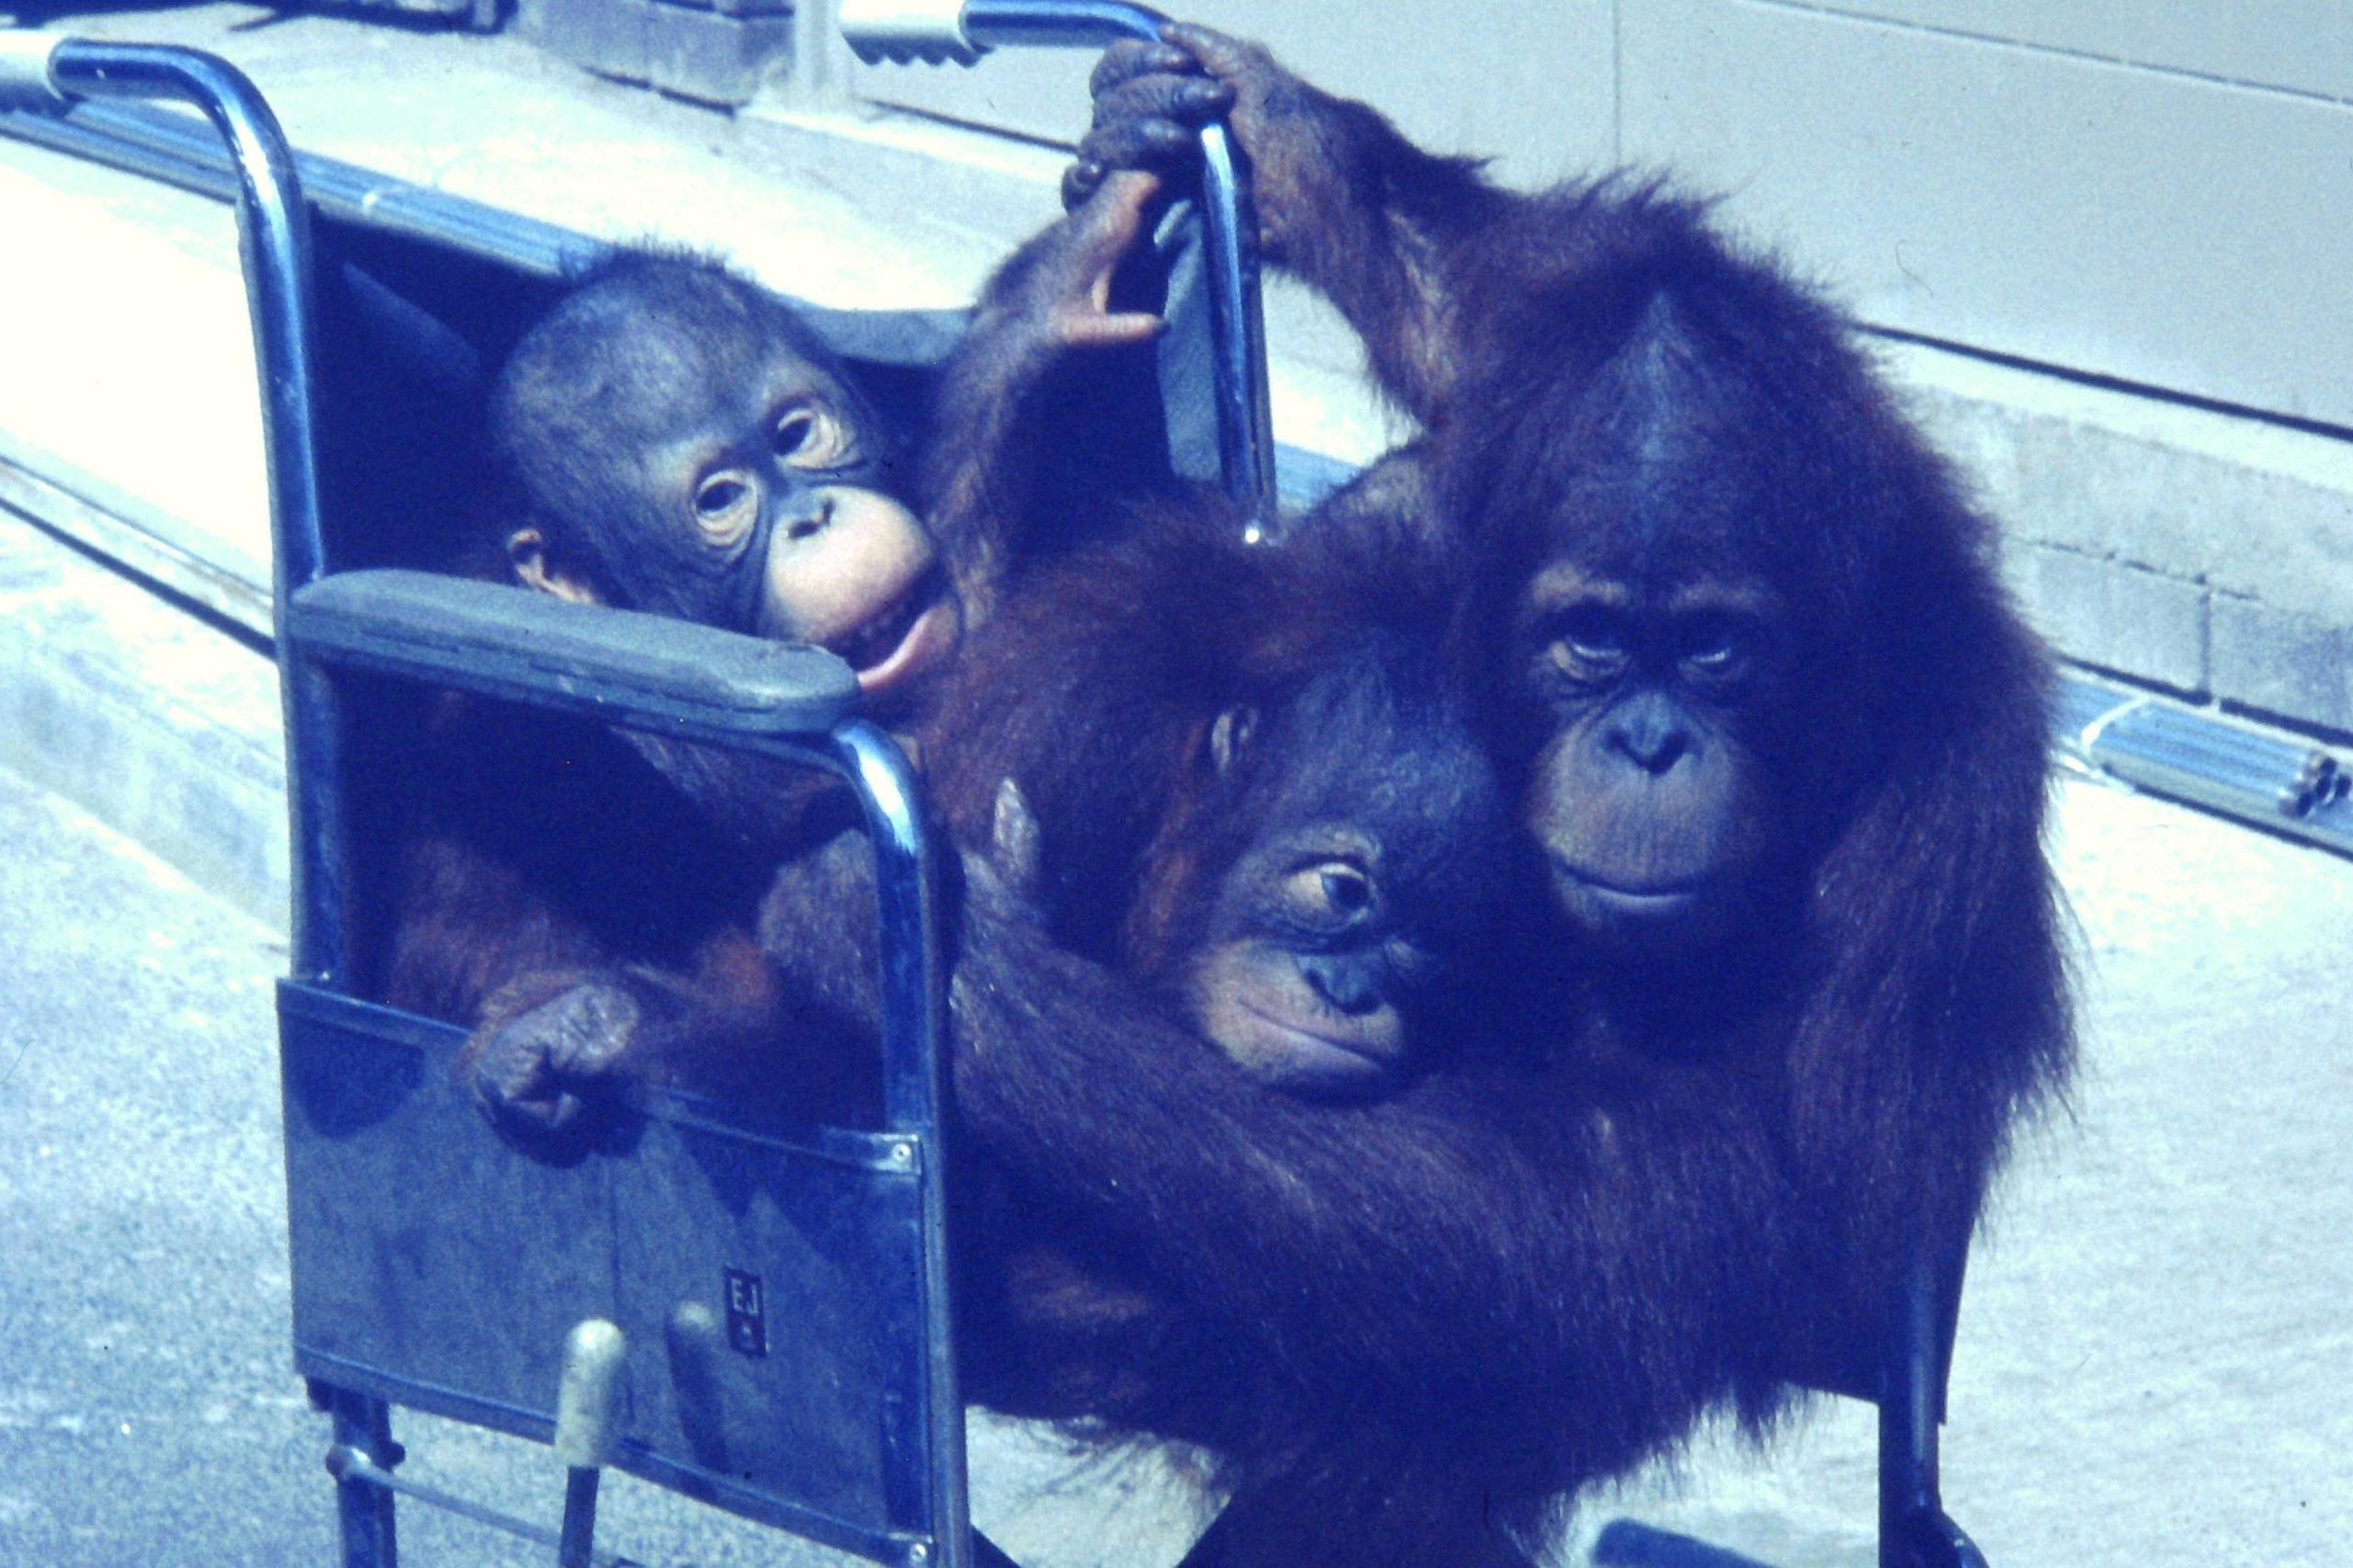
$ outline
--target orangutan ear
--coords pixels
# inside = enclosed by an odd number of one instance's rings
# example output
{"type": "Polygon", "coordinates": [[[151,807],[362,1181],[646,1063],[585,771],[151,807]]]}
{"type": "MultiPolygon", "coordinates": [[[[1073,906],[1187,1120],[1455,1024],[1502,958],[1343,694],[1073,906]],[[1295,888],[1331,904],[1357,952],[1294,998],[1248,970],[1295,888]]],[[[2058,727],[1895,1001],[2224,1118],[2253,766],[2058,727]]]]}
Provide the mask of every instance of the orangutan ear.
{"type": "Polygon", "coordinates": [[[586,581],[551,562],[543,534],[538,528],[526,526],[509,533],[506,547],[508,562],[517,581],[523,586],[571,602],[585,604],[599,603],[597,593],[586,581]]]}
{"type": "Polygon", "coordinates": [[[1256,710],[1248,706],[1237,706],[1222,711],[1212,723],[1208,739],[1209,753],[1214,769],[1221,774],[1229,770],[1236,757],[1248,744],[1257,718],[1256,710]]]}

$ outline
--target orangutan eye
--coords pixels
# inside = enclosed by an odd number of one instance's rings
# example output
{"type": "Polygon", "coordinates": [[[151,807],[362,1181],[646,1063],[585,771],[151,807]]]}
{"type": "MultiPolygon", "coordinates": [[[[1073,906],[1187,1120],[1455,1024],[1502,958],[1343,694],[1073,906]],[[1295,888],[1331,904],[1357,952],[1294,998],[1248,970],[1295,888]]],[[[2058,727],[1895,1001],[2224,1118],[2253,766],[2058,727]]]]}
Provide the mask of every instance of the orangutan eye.
{"type": "Polygon", "coordinates": [[[1282,885],[1285,899],[1301,916],[1316,925],[1348,924],[1365,915],[1375,901],[1375,888],[1370,877],[1358,867],[1346,860],[1336,859],[1313,863],[1290,872],[1282,885]]]}
{"type": "Polygon", "coordinates": [[[1626,630],[1618,616],[1602,607],[1587,605],[1569,608],[1551,620],[1547,656],[1555,668],[1579,681],[1594,681],[1610,678],[1624,669],[1631,653],[1626,630]]]}
{"type": "Polygon", "coordinates": [[[1694,629],[1684,637],[1680,661],[1686,674],[1699,681],[1720,683],[1730,681],[1744,673],[1748,665],[1749,639],[1734,625],[1709,622],[1694,629]]]}
{"type": "Polygon", "coordinates": [[[774,449],[779,458],[790,467],[810,470],[825,470],[847,466],[857,459],[856,443],[849,427],[828,409],[812,403],[790,407],[779,417],[775,427],[774,449]]]}
{"type": "Polygon", "coordinates": [[[709,474],[698,483],[692,499],[698,522],[706,533],[723,541],[734,539],[748,529],[752,514],[756,508],[756,492],[749,476],[740,471],[729,470],[709,474]]]}
{"type": "Polygon", "coordinates": [[[1702,675],[1720,677],[1730,673],[1739,664],[1739,652],[1735,645],[1727,641],[1688,653],[1684,657],[1687,667],[1702,675]]]}
{"type": "Polygon", "coordinates": [[[1369,880],[1351,867],[1337,865],[1319,872],[1321,890],[1326,902],[1336,910],[1352,915],[1368,907],[1371,903],[1372,890],[1369,880]]]}

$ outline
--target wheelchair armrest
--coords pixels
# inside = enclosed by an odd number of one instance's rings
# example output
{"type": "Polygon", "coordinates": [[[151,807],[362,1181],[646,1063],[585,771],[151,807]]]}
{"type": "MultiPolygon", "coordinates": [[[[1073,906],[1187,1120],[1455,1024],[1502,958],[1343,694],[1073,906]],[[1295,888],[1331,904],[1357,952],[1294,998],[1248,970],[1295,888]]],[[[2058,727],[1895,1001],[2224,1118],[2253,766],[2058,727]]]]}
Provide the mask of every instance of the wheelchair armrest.
{"type": "Polygon", "coordinates": [[[385,569],[336,573],[295,591],[286,610],[285,632],[298,653],[324,662],[620,722],[653,723],[703,738],[822,738],[858,709],[859,692],[848,665],[824,649],[745,636],[669,618],[569,602],[505,585],[411,571],[385,569]]]}

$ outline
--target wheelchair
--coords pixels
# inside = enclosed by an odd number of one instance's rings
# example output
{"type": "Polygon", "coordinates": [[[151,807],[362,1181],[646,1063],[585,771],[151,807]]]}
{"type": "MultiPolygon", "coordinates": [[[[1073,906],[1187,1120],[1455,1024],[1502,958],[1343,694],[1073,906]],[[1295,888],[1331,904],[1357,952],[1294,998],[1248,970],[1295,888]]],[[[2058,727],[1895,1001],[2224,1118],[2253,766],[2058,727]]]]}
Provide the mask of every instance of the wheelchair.
{"type": "MultiPolygon", "coordinates": [[[[567,1566],[618,1561],[593,1544],[597,1474],[610,1465],[733,1514],[897,1568],[1010,1564],[969,1522],[945,1227],[943,879],[906,758],[859,710],[849,669],[827,653],[407,569],[391,540],[430,494],[387,499],[366,473],[363,420],[431,417],[451,375],[496,358],[600,244],[579,234],[290,149],[253,85],[224,61],[195,51],[0,30],[0,132],[233,204],[263,393],[293,850],[290,972],[278,987],[295,1367],[326,1415],[345,1568],[395,1568],[395,1500],[405,1494],[541,1541],[567,1566]],[[560,1170],[489,1138],[451,1069],[462,1032],[356,994],[369,867],[354,827],[356,713],[390,687],[457,690],[834,771],[856,791],[876,856],[884,1007],[884,1124],[876,1131],[756,1125],[697,1098],[656,1096],[631,1148],[560,1170]],[[568,1472],[561,1529],[507,1517],[402,1476],[394,1405],[554,1445],[568,1472]],[[192,104],[201,121],[139,100],[192,104]]],[[[1221,126],[1206,128],[1194,215],[1163,231],[1172,330],[1159,356],[1170,466],[1219,483],[1267,533],[1279,526],[1246,170],[1221,126]]],[[[1937,1448],[1965,1244],[1923,1248],[1908,1287],[1890,1308],[1880,1366],[1825,1385],[1879,1404],[1881,1568],[1966,1568],[1984,1560],[1941,1510],[1937,1448]]],[[[972,62],[997,45],[1089,46],[1154,32],[1162,17],[1122,0],[847,0],[843,29],[869,58],[972,62]]],[[[957,312],[853,312],[801,308],[867,384],[912,396],[961,327],[957,312]]],[[[1329,482],[1332,464],[1287,452],[1286,476],[1329,482]]]]}

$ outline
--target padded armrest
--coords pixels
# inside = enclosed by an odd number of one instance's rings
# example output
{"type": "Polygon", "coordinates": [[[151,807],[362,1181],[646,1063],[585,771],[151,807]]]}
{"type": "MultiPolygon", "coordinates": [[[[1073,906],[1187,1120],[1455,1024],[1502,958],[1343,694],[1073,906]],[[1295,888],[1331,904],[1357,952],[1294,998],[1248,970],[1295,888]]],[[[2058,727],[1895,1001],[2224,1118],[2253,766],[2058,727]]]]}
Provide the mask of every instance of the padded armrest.
{"type": "Polygon", "coordinates": [[[759,639],[664,617],[569,602],[505,585],[404,570],[372,570],[334,574],[294,593],[285,624],[298,652],[331,663],[620,722],[642,719],[727,737],[819,737],[858,710],[859,691],[847,664],[821,648],[759,639]]]}

